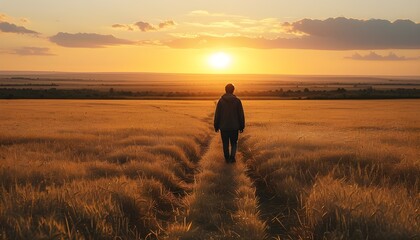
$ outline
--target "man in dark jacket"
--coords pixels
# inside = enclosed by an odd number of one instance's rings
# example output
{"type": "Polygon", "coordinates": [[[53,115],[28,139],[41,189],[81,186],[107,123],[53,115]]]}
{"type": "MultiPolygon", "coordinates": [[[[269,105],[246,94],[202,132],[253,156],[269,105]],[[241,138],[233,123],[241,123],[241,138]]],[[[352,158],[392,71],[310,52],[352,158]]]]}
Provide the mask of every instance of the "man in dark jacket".
{"type": "Polygon", "coordinates": [[[223,150],[225,159],[227,163],[232,163],[236,161],[235,157],[237,146],[238,135],[238,131],[242,133],[245,127],[245,120],[243,108],[241,100],[234,95],[233,94],[235,88],[233,84],[227,84],[225,88],[226,94],[223,95],[218,101],[214,117],[214,128],[216,132],[221,131],[221,136],[223,144],[223,150]],[[229,141],[231,145],[231,151],[229,154],[229,141]]]}

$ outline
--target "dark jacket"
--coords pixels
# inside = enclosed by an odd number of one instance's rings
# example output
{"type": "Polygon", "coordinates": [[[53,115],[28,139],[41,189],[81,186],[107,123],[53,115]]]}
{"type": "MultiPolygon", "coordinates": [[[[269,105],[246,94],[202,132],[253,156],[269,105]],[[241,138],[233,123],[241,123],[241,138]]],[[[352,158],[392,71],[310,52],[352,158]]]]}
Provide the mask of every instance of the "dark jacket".
{"type": "Polygon", "coordinates": [[[245,127],[245,120],[243,108],[241,100],[232,94],[226,93],[218,101],[214,117],[214,126],[215,130],[219,130],[219,129],[223,131],[228,130],[243,130],[245,127]]]}

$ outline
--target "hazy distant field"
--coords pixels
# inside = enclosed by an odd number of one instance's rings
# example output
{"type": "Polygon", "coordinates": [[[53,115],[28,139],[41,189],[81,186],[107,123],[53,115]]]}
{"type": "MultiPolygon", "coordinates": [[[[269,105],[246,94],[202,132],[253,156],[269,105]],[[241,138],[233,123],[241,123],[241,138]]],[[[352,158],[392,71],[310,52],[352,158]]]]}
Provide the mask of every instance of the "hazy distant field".
{"type": "Polygon", "coordinates": [[[420,76],[405,77],[401,76],[389,76],[385,77],[379,76],[341,76],[281,75],[235,74],[176,74],[154,73],[74,73],[40,72],[0,72],[0,88],[21,88],[44,89],[48,88],[67,89],[91,89],[108,91],[111,87],[115,90],[142,91],[191,92],[220,93],[220,87],[229,82],[235,82],[240,92],[249,91],[274,91],[279,89],[288,90],[303,90],[307,88],[311,90],[335,90],[338,88],[345,88],[349,90],[354,90],[365,89],[373,86],[375,89],[420,88],[420,76]]]}
{"type": "Polygon", "coordinates": [[[418,100],[342,101],[243,101],[248,125],[240,138],[239,161],[234,165],[226,165],[223,160],[219,137],[212,129],[213,101],[193,101],[1,100],[0,105],[0,238],[13,239],[65,238],[126,239],[369,239],[415,239],[420,237],[420,122],[418,100]]]}

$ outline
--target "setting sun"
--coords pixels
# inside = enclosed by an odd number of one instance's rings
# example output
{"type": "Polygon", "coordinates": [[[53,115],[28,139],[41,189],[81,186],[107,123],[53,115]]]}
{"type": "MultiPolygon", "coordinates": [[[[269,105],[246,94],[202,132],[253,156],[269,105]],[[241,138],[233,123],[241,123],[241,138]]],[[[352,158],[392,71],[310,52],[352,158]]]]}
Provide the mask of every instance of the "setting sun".
{"type": "Polygon", "coordinates": [[[232,62],[232,58],[230,55],[223,52],[216,52],[218,53],[213,53],[213,54],[209,56],[208,61],[209,64],[212,68],[217,69],[225,69],[230,66],[231,62],[232,62]]]}

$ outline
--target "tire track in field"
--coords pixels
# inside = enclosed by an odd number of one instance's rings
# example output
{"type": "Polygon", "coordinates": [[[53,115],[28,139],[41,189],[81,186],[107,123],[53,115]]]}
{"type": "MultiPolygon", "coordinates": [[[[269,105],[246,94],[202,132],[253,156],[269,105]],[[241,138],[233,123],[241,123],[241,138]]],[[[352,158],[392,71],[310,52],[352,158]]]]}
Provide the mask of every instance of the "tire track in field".
{"type": "Polygon", "coordinates": [[[237,163],[233,164],[226,164],[222,155],[220,137],[216,134],[211,140],[208,149],[203,155],[199,162],[199,170],[196,175],[192,193],[184,198],[185,207],[182,219],[178,219],[178,222],[169,227],[167,231],[169,239],[265,239],[265,224],[259,220],[259,213],[257,209],[258,204],[255,195],[255,190],[250,180],[246,175],[245,165],[241,162],[242,157],[239,154],[237,163]]]}

